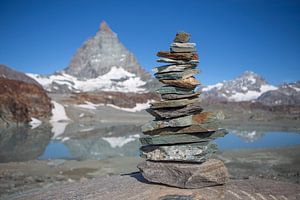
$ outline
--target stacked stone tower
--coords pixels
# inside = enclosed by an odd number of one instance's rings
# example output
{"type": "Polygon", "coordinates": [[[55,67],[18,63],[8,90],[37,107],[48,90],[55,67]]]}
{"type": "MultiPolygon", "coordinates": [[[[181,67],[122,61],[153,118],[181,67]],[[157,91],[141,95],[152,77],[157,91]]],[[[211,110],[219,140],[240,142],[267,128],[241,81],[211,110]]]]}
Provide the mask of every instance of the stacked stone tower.
{"type": "Polygon", "coordinates": [[[199,61],[195,43],[190,43],[190,34],[183,32],[178,32],[170,47],[170,51],[161,51],[156,54],[160,58],[156,61],[168,64],[154,68],[155,76],[164,85],[156,91],[161,95],[161,101],[153,102],[147,111],[156,118],[142,127],[142,131],[146,136],[141,138],[142,147],[140,148],[141,156],[147,160],[137,166],[148,181],[184,188],[196,188],[213,185],[224,184],[228,179],[228,172],[222,161],[210,158],[217,149],[216,144],[211,140],[225,135],[226,131],[218,128],[218,120],[222,117],[221,113],[204,112],[199,97],[200,93],[195,91],[196,87],[200,84],[194,76],[200,72],[196,67],[199,61]]]}

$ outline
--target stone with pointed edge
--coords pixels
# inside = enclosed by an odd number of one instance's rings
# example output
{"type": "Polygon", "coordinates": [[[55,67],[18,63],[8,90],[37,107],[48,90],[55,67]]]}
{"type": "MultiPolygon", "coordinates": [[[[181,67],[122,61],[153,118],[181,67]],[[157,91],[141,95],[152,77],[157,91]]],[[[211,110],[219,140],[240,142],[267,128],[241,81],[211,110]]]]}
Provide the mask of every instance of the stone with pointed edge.
{"type": "Polygon", "coordinates": [[[157,73],[153,75],[159,80],[166,80],[164,79],[170,80],[174,80],[187,78],[193,76],[197,74],[199,74],[200,71],[197,69],[190,69],[186,70],[182,72],[175,72],[161,73],[157,73]]]}

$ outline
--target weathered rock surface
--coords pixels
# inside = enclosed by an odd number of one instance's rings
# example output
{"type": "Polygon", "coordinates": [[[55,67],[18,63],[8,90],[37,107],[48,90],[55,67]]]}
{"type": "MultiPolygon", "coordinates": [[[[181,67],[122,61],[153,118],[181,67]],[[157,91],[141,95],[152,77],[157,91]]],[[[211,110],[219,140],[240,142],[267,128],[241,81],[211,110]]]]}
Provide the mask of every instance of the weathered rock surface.
{"type": "Polygon", "coordinates": [[[65,70],[66,73],[74,76],[80,78],[95,78],[99,76],[103,75],[109,72],[113,66],[121,67],[127,71],[135,74],[143,80],[149,80],[151,77],[151,75],[143,69],[142,69],[134,55],[130,52],[124,46],[119,40],[116,33],[113,32],[107,24],[107,23],[103,21],[100,26],[99,30],[94,37],[89,39],[79,48],[74,56],[71,61],[69,65],[65,70]]]}
{"type": "Polygon", "coordinates": [[[200,82],[196,79],[193,77],[187,77],[187,78],[175,80],[161,80],[162,83],[174,86],[186,88],[194,88],[199,85],[200,85],[200,82]]]}
{"type": "Polygon", "coordinates": [[[141,171],[144,177],[148,180],[152,182],[164,184],[177,187],[184,188],[198,188],[217,185],[225,184],[228,180],[228,172],[223,162],[219,160],[211,159],[201,164],[184,163],[162,162],[158,162],[146,161],[138,165],[138,167],[141,171]]]}
{"type": "Polygon", "coordinates": [[[163,101],[159,101],[151,103],[151,107],[152,109],[167,108],[181,107],[197,102],[201,101],[198,99],[181,99],[179,100],[173,100],[163,101]]]}
{"type": "Polygon", "coordinates": [[[176,42],[172,43],[170,48],[171,52],[179,52],[177,53],[184,52],[196,52],[196,44],[194,43],[174,43],[176,42]]]}
{"type": "Polygon", "coordinates": [[[165,80],[163,79],[171,80],[184,79],[195,75],[199,73],[199,70],[197,69],[188,69],[182,72],[176,72],[160,73],[156,73],[155,76],[158,80],[165,80]]]}
{"type": "Polygon", "coordinates": [[[196,60],[192,60],[188,61],[178,60],[167,58],[159,58],[161,59],[157,59],[157,62],[169,63],[178,64],[196,64],[200,61],[196,60]]]}
{"type": "Polygon", "coordinates": [[[184,43],[188,43],[190,40],[190,34],[189,34],[185,32],[178,32],[175,37],[173,41],[174,42],[184,43]]]}
{"type": "Polygon", "coordinates": [[[157,91],[159,94],[184,94],[182,95],[189,94],[193,94],[194,92],[194,88],[188,88],[178,87],[165,85],[165,86],[160,87],[157,91]]]}
{"type": "Polygon", "coordinates": [[[26,123],[30,121],[32,117],[37,118],[46,118],[51,116],[51,112],[52,108],[51,99],[47,95],[43,88],[35,84],[27,83],[22,81],[12,80],[4,78],[0,78],[0,125],[3,124],[26,123]]]}
{"type": "Polygon", "coordinates": [[[140,138],[140,141],[142,145],[155,145],[180,144],[187,143],[204,142],[209,141],[218,137],[222,137],[226,135],[227,132],[222,130],[216,130],[218,131],[207,132],[203,132],[188,134],[183,134],[163,135],[159,135],[147,136],[140,138]]]}
{"type": "Polygon", "coordinates": [[[155,161],[165,161],[188,162],[194,162],[201,163],[209,159],[212,155],[217,149],[217,147],[215,143],[211,142],[203,142],[199,143],[182,144],[168,145],[161,145],[159,146],[155,145],[151,145],[143,146],[140,148],[141,156],[148,160],[155,161]]]}
{"type": "Polygon", "coordinates": [[[173,64],[169,65],[166,65],[158,67],[153,68],[153,72],[158,73],[176,72],[182,72],[186,70],[187,69],[195,69],[196,64],[183,64],[177,65],[179,64],[174,65],[173,64]]]}
{"type": "Polygon", "coordinates": [[[198,60],[198,54],[193,52],[194,53],[174,53],[167,51],[161,51],[157,53],[157,56],[160,57],[172,59],[177,60],[189,61],[192,60],[198,60]]]}
{"type": "Polygon", "coordinates": [[[144,134],[149,135],[163,135],[180,134],[184,134],[201,133],[210,132],[218,130],[218,123],[216,122],[209,122],[207,123],[203,123],[199,125],[193,125],[185,127],[170,127],[144,132],[144,134]]]}
{"type": "Polygon", "coordinates": [[[192,94],[183,95],[175,94],[162,94],[161,97],[162,99],[167,100],[171,100],[182,99],[186,99],[197,98],[200,94],[200,92],[196,92],[192,94]]]}
{"type": "Polygon", "coordinates": [[[183,107],[168,108],[152,109],[150,108],[146,110],[149,113],[158,119],[172,118],[184,116],[193,114],[200,113],[203,109],[201,105],[201,102],[196,101],[196,102],[189,104],[183,107]]]}
{"type": "Polygon", "coordinates": [[[142,126],[142,132],[146,133],[150,131],[153,131],[159,129],[170,127],[183,127],[192,125],[196,125],[206,123],[216,122],[221,116],[220,117],[218,113],[205,112],[203,112],[198,114],[181,117],[172,119],[157,121],[151,121],[142,126]]]}

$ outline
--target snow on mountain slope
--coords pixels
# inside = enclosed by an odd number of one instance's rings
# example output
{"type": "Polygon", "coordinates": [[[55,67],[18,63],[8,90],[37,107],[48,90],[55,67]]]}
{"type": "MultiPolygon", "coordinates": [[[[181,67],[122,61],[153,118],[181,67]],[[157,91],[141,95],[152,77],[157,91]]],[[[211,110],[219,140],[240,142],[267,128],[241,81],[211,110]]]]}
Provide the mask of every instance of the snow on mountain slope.
{"type": "Polygon", "coordinates": [[[219,100],[226,101],[236,101],[234,102],[243,101],[249,101],[257,99],[260,95],[268,91],[275,90],[278,88],[267,83],[262,77],[255,73],[250,71],[247,71],[235,79],[227,81],[223,81],[222,83],[217,83],[217,84],[204,87],[201,89],[203,93],[200,98],[209,99],[219,100]]]}
{"type": "Polygon", "coordinates": [[[142,80],[134,74],[127,71],[123,68],[113,66],[109,72],[103,75],[96,78],[81,80],[64,72],[48,76],[44,76],[33,74],[28,73],[27,75],[34,79],[42,85],[47,91],[51,92],[55,92],[60,90],[64,85],[65,90],[77,92],[84,92],[101,90],[104,91],[108,91],[131,92],[142,92],[146,90],[140,87],[145,86],[146,82],[142,80]]]}

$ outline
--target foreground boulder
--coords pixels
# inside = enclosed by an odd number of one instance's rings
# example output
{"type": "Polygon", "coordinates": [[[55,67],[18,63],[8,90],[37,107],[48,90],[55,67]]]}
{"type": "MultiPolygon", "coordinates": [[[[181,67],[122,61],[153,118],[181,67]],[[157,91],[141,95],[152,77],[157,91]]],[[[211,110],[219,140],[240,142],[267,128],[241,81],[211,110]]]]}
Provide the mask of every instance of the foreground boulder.
{"type": "Polygon", "coordinates": [[[164,162],[160,162],[146,161],[138,165],[138,167],[146,179],[152,182],[164,184],[177,187],[184,188],[200,188],[202,187],[220,185],[226,183],[228,180],[228,173],[227,169],[222,161],[214,159],[211,159],[201,164],[193,163],[184,163],[164,162]]]}

